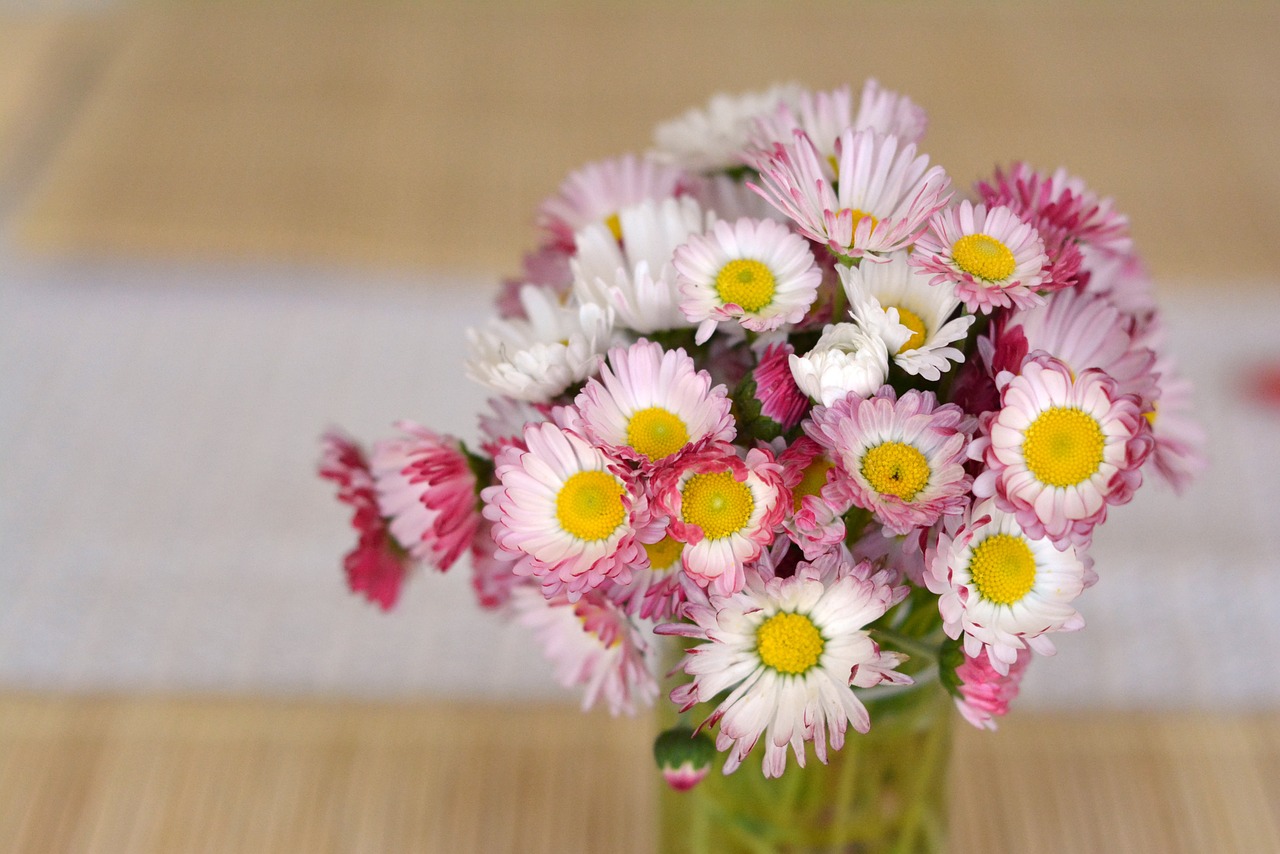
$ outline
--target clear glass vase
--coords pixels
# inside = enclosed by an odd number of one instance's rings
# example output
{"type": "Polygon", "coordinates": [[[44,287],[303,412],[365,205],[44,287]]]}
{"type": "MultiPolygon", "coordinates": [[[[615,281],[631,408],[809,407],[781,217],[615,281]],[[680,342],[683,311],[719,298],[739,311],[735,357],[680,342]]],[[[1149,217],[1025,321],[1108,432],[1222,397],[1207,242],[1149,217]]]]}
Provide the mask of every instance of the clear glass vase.
{"type": "Polygon", "coordinates": [[[793,756],[782,778],[769,780],[761,773],[759,746],[734,774],[722,776],[717,765],[708,777],[688,792],[677,792],[664,786],[660,799],[660,851],[728,854],[732,852],[857,852],[861,854],[938,852],[946,849],[948,772],[955,712],[950,697],[934,678],[907,688],[894,689],[866,701],[873,725],[866,735],[849,730],[842,750],[829,752],[827,765],[820,764],[810,751],[806,768],[797,768],[793,756]]]}

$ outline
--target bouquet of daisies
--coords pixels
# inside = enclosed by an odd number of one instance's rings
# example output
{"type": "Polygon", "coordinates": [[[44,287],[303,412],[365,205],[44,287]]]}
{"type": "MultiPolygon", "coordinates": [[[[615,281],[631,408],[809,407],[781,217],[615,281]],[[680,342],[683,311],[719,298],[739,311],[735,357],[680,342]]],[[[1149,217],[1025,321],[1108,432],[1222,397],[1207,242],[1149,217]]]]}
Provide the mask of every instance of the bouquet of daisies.
{"type": "MultiPolygon", "coordinates": [[[[819,760],[874,724],[860,696],[873,687],[940,679],[968,721],[988,729],[1007,709],[1032,658],[1054,654],[1053,635],[1083,627],[1073,601],[1096,579],[1088,552],[1093,531],[1153,473],[1179,489],[1202,463],[1200,434],[1188,415],[1188,388],[1162,349],[1161,321],[1123,216],[1075,177],[1015,163],[959,194],[946,172],[919,150],[927,119],[917,103],[868,81],[857,99],[849,88],[815,94],[790,85],[736,97],[723,96],[657,128],[653,152],[589,164],[570,175],[538,211],[542,242],[497,299],[495,319],[471,332],[467,375],[494,392],[471,445],[410,421],[366,452],[339,432],[326,435],[320,471],[353,509],[358,542],[344,560],[349,587],[387,609],[420,565],[444,571],[466,555],[479,601],[535,631],[560,680],[583,690],[583,704],[629,715],[658,701],[661,635],[681,638],[676,687],[660,701],[711,709],[698,729],[713,733],[727,774],[758,748],[766,776],[781,775],[789,752],[803,765],[808,742],[819,760]]],[[[687,786],[706,772],[700,761],[670,778],[687,786]]]]}

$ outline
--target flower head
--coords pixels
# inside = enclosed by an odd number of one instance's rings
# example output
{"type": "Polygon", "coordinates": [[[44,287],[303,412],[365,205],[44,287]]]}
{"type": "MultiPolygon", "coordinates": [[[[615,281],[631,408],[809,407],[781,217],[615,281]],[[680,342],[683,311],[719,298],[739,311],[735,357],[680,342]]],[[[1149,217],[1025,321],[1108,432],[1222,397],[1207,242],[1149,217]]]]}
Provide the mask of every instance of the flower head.
{"type": "Polygon", "coordinates": [[[588,226],[600,225],[613,234],[616,240],[620,238],[619,212],[623,209],[650,200],[658,201],[687,193],[691,187],[691,181],[680,168],[632,155],[626,155],[613,159],[590,163],[570,174],[561,185],[556,195],[543,202],[539,212],[539,225],[549,234],[555,245],[568,252],[576,249],[576,234],[588,226]]]}
{"type": "Polygon", "coordinates": [[[377,604],[384,610],[390,609],[398,599],[404,579],[414,566],[411,556],[396,544],[379,508],[373,476],[363,452],[350,438],[332,430],[322,438],[322,455],[318,469],[319,475],[338,484],[338,500],[353,508],[352,524],[358,535],[357,545],[344,557],[344,567],[349,588],[377,604]]]}
{"type": "Polygon", "coordinates": [[[984,647],[976,656],[969,656],[958,646],[953,650],[958,661],[948,675],[944,674],[943,680],[955,697],[955,703],[962,716],[972,725],[980,729],[996,730],[995,718],[1006,715],[1010,704],[1018,695],[1021,681],[1032,655],[1029,649],[1021,649],[1005,674],[994,669],[984,647]]]}
{"type": "Polygon", "coordinates": [[[746,146],[756,119],[770,114],[783,105],[795,103],[801,96],[801,89],[797,84],[774,85],[765,91],[730,95],[722,93],[714,95],[704,107],[690,109],[680,117],[658,124],[654,134],[656,149],[652,154],[655,159],[694,171],[705,172],[733,169],[742,165],[742,151],[746,146]]]}
{"type": "Polygon", "coordinates": [[[872,511],[878,520],[893,534],[906,534],[914,528],[931,526],[943,515],[960,514],[966,505],[971,482],[963,467],[969,442],[966,414],[955,404],[938,404],[934,394],[910,389],[899,398],[888,385],[869,400],[850,395],[827,406],[816,407],[805,426],[806,433],[829,452],[840,465],[842,477],[836,477],[831,487],[833,496],[845,495],[851,503],[872,511]]]}
{"type": "Polygon", "coordinates": [[[884,330],[885,334],[878,334],[857,324],[840,323],[827,326],[813,348],[803,355],[792,354],[789,358],[789,365],[797,386],[811,398],[829,406],[849,394],[868,397],[883,385],[888,375],[889,346],[900,347],[907,339],[906,330],[884,330]]]}
{"type": "Polygon", "coordinates": [[[718,220],[707,234],[693,236],[675,251],[673,263],[677,271],[681,295],[680,307],[688,320],[699,324],[696,341],[702,343],[710,337],[719,322],[737,320],[744,328],[761,333],[799,322],[814,302],[822,275],[805,240],[775,221],[742,218],[733,223],[718,220]]]}
{"type": "Polygon", "coordinates": [[[766,579],[752,570],[742,590],[733,596],[712,592],[705,603],[690,603],[686,608],[688,623],[663,624],[656,631],[702,641],[690,648],[680,666],[694,679],[674,690],[670,698],[685,710],[725,695],[701,727],[719,725],[716,747],[727,754],[723,771],[731,774],[764,736],[763,770],[766,777],[782,776],[789,748],[802,768],[805,762],[805,742],[812,742],[817,759],[826,763],[828,740],[832,749],[841,749],[848,726],[865,733],[871,724],[867,711],[852,689],[885,681],[905,683],[911,680],[894,670],[903,657],[881,651],[865,629],[894,603],[898,594],[882,575],[870,576],[868,564],[854,565],[846,556],[820,564],[801,563],[792,577],[766,579]]]}

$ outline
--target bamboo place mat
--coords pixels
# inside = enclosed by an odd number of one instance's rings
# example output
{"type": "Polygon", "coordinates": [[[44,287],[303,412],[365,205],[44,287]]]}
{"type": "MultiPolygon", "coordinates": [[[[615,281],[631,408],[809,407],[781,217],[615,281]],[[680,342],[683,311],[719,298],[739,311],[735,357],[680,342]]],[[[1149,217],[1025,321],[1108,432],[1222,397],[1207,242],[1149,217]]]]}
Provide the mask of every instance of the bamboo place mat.
{"type": "Polygon", "coordinates": [[[1280,123],[1275,81],[1280,79],[1280,5],[1265,2],[1221,4],[1148,0],[1127,3],[823,2],[803,5],[751,2],[447,2],[423,5],[185,4],[118,8],[96,20],[114,39],[74,121],[40,150],[47,155],[19,218],[20,237],[40,250],[331,261],[511,272],[533,240],[534,205],[582,162],[648,146],[652,126],[723,90],[735,92],[793,79],[818,89],[873,76],[923,103],[933,120],[925,148],[964,187],[999,163],[1022,157],[1047,169],[1066,164],[1131,214],[1138,242],[1160,278],[1276,278],[1276,205],[1280,171],[1273,144],[1280,123]]]}
{"type": "MultiPolygon", "coordinates": [[[[9,852],[255,852],[438,852],[605,853],[652,852],[656,783],[644,722],[581,715],[570,708],[431,703],[372,705],[237,700],[71,699],[0,695],[0,849],[9,852]]],[[[956,854],[1045,854],[1095,852],[1218,854],[1280,851],[1280,715],[1125,714],[1013,715],[993,735],[959,725],[952,777],[952,851],[956,854]]]]}

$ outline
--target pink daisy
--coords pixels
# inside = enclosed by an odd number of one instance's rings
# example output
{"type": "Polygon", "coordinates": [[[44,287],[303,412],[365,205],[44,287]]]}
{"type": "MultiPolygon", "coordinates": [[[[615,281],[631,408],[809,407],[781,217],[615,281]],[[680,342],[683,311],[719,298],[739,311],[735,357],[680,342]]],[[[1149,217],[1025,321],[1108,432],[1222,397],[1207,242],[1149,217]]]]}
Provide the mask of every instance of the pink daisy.
{"type": "Polygon", "coordinates": [[[543,202],[539,212],[538,223],[551,237],[555,245],[568,253],[574,250],[576,233],[589,225],[606,224],[617,239],[622,239],[618,215],[622,209],[650,200],[657,201],[688,193],[694,185],[682,170],[630,154],[617,158],[591,163],[571,173],[561,185],[557,193],[543,202]]]}
{"type": "Polygon", "coordinates": [[[917,157],[915,144],[900,146],[899,138],[870,130],[855,133],[851,128],[838,138],[835,151],[835,175],[810,138],[798,130],[790,144],[779,143],[758,157],[761,185],[752,187],[795,222],[801,233],[845,257],[857,258],[883,255],[913,243],[925,228],[930,217],[950,200],[950,181],[940,166],[929,167],[926,155],[917,157]]]}
{"type": "Polygon", "coordinates": [[[1127,503],[1142,481],[1141,466],[1152,449],[1152,438],[1135,396],[1120,394],[1113,378],[1093,368],[1076,374],[1065,364],[1042,354],[1028,359],[1019,375],[1002,374],[996,379],[1001,391],[1001,409],[982,416],[983,435],[974,442],[971,455],[988,467],[974,482],[974,494],[981,498],[995,497],[1000,508],[1016,514],[1019,523],[1031,538],[1050,537],[1063,549],[1069,544],[1088,545],[1093,527],[1105,520],[1108,505],[1127,503]]]}
{"type": "Polygon", "coordinates": [[[597,592],[590,592],[575,603],[559,597],[548,601],[535,590],[523,586],[514,591],[513,602],[519,622],[533,629],[543,646],[544,653],[553,665],[557,680],[566,687],[583,689],[582,707],[585,712],[602,700],[612,715],[631,715],[652,705],[659,691],[655,674],[657,663],[656,646],[645,637],[649,633],[597,592]]]}
{"type": "Polygon", "coordinates": [[[1043,270],[1047,260],[1042,241],[1035,229],[1006,207],[975,206],[966,200],[956,206],[937,212],[929,222],[929,229],[917,242],[910,263],[925,273],[933,274],[930,284],[937,286],[949,283],[955,286],[955,294],[970,312],[989,314],[993,308],[1013,307],[1028,308],[1044,302],[1037,292],[1044,279],[1043,270]]]}
{"type": "Polygon", "coordinates": [[[863,399],[851,394],[829,406],[816,406],[804,428],[808,435],[831,453],[840,465],[844,476],[835,478],[831,493],[871,512],[890,531],[898,535],[934,524],[941,516],[959,514],[966,505],[970,481],[963,468],[970,437],[964,412],[953,404],[938,405],[934,393],[909,390],[899,399],[891,386],[884,386],[874,397],[863,399]]]}
{"type": "Polygon", "coordinates": [[[954,677],[948,677],[956,682],[952,692],[955,696],[955,703],[962,716],[973,726],[980,729],[996,730],[995,718],[1007,715],[1010,703],[1018,696],[1020,684],[1031,657],[1030,649],[1019,649],[1016,659],[1009,667],[1007,673],[1002,674],[993,667],[984,648],[976,657],[966,656],[960,648],[955,651],[962,661],[954,670],[954,677]]]}
{"type": "Polygon", "coordinates": [[[471,545],[471,558],[472,572],[471,585],[479,606],[491,610],[505,609],[510,602],[514,591],[519,586],[530,586],[530,579],[515,575],[512,562],[496,557],[493,536],[493,523],[483,517],[471,545]]]}
{"type": "Polygon", "coordinates": [[[918,143],[925,132],[927,120],[924,110],[905,96],[880,87],[876,80],[868,79],[864,85],[855,116],[851,87],[843,86],[831,92],[801,92],[794,107],[784,102],[771,114],[757,119],[751,145],[758,149],[768,149],[773,143],[790,141],[796,129],[805,132],[827,156],[833,156],[835,142],[846,129],[857,131],[870,130],[897,137],[904,143],[918,143]]]}
{"type": "MultiPolygon", "coordinates": [[[[810,409],[812,404],[809,398],[797,385],[790,368],[790,358],[795,352],[794,347],[786,341],[768,345],[752,372],[752,388],[749,392],[752,401],[759,406],[759,414],[755,420],[768,419],[779,433],[788,432],[797,426],[810,409]]],[[[757,429],[754,434],[761,438],[772,439],[773,435],[764,435],[757,429]]]]}
{"type": "Polygon", "coordinates": [[[725,386],[713,385],[709,373],[697,369],[693,360],[683,349],[665,350],[659,344],[642,339],[629,347],[612,349],[598,378],[590,379],[575,401],[586,437],[621,458],[646,464],[656,464],[683,452],[695,450],[711,442],[733,440],[735,430],[725,386]]]}
{"type": "Polygon", "coordinates": [[[1181,375],[1173,358],[1163,353],[1157,360],[1155,368],[1159,376],[1160,394],[1151,411],[1145,414],[1150,424],[1154,441],[1154,448],[1150,459],[1158,475],[1177,492],[1182,493],[1207,465],[1205,450],[1207,438],[1203,428],[1194,416],[1192,407],[1193,387],[1190,381],[1181,375]]]}
{"type": "Polygon", "coordinates": [[[373,447],[371,465],[382,515],[390,519],[389,530],[399,544],[415,558],[431,564],[443,572],[470,546],[481,520],[477,505],[477,479],[467,455],[458,440],[438,434],[411,421],[402,421],[395,426],[407,435],[401,438],[381,441],[373,447]]]}
{"type": "Polygon", "coordinates": [[[650,488],[660,509],[670,517],[668,534],[685,545],[682,554],[684,572],[698,585],[727,595],[740,590],[744,582],[743,565],[756,559],[771,541],[787,510],[788,498],[779,467],[769,450],[749,449],[744,462],[730,445],[716,444],[681,458],[656,474],[650,488]]]}
{"type": "Polygon", "coordinates": [[[363,595],[387,611],[397,602],[404,579],[414,566],[411,556],[396,544],[379,509],[373,476],[363,452],[351,439],[333,430],[322,438],[322,455],[318,468],[321,477],[335,482],[338,486],[338,500],[353,507],[352,525],[358,533],[357,545],[344,557],[344,567],[350,591],[363,595]]]}
{"type": "Polygon", "coordinates": [[[549,422],[528,425],[524,435],[526,450],[509,446],[495,462],[496,485],[483,489],[484,516],[494,522],[493,536],[499,558],[515,561],[514,573],[539,578],[548,597],[563,594],[574,600],[609,577],[625,584],[630,578],[630,566],[639,559],[640,547],[635,538],[637,518],[643,514],[644,501],[623,465],[575,434],[549,422]]]}
{"type": "Polygon", "coordinates": [[[994,671],[1007,676],[1027,647],[1045,656],[1057,652],[1048,634],[1081,629],[1085,622],[1071,604],[1095,578],[1087,562],[1069,545],[1061,549],[1048,539],[1032,536],[1019,524],[1015,515],[1001,511],[995,503],[986,500],[973,507],[960,526],[946,526],[927,555],[926,583],[929,590],[940,595],[938,605],[945,633],[954,640],[962,637],[965,656],[975,659],[985,652],[994,671]]]}
{"type": "Polygon", "coordinates": [[[646,531],[646,537],[651,539],[660,534],[661,538],[651,543],[641,542],[642,556],[632,567],[632,579],[624,584],[609,582],[602,586],[601,592],[624,609],[629,614],[645,619],[666,619],[675,617],[686,598],[682,580],[682,558],[686,545],[664,531],[646,531]]]}
{"type": "Polygon", "coordinates": [[[850,509],[847,494],[831,485],[838,470],[835,461],[820,444],[806,436],[800,436],[783,451],[777,460],[782,468],[783,482],[792,495],[792,507],[783,525],[791,538],[803,551],[807,559],[813,559],[830,548],[843,542],[845,535],[844,513],[850,509]]]}

